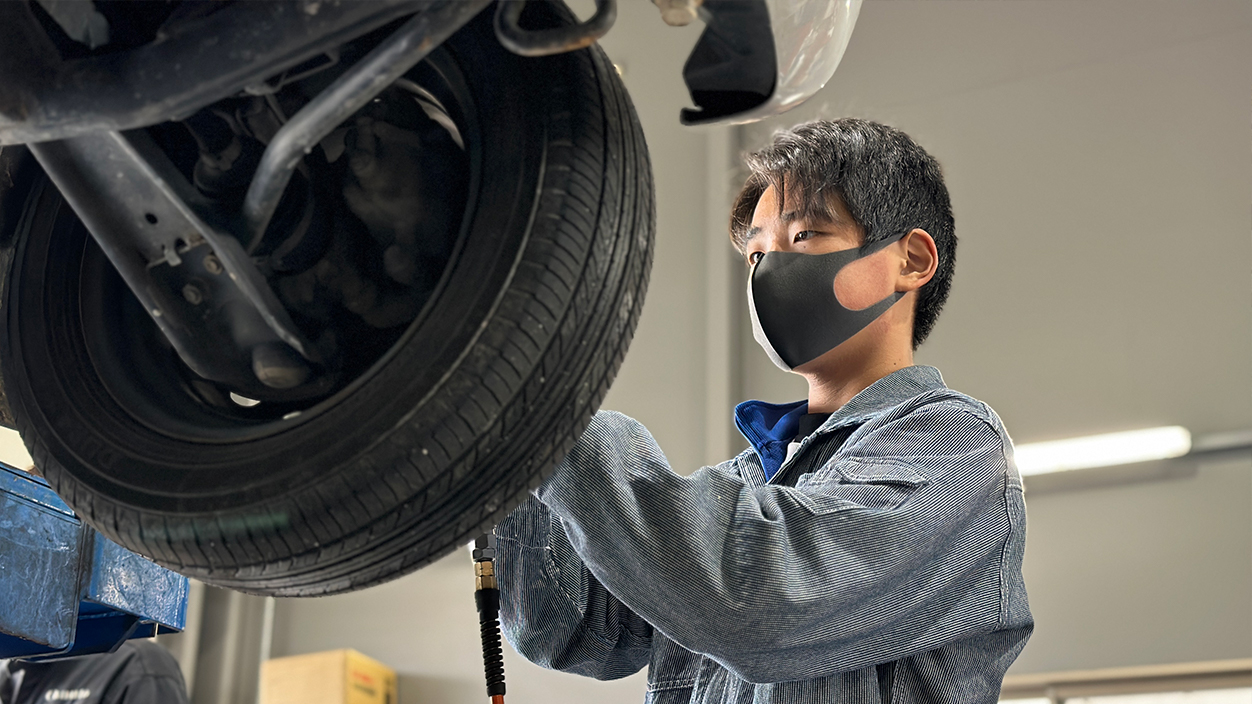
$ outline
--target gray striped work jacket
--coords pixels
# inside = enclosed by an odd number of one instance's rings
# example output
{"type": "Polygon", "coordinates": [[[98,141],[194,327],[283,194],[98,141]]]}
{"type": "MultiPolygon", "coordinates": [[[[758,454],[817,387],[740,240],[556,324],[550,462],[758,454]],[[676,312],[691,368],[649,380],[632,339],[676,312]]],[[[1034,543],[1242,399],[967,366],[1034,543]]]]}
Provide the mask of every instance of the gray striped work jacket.
{"type": "Polygon", "coordinates": [[[505,635],[520,654],[545,667],[605,679],[621,678],[649,666],[647,700],[651,704],[947,703],[972,704],[996,702],[1004,674],[1025,644],[1033,625],[1021,572],[1026,511],[1010,438],[989,406],[945,387],[937,369],[917,366],[896,371],[863,390],[806,439],[768,483],[754,450],[686,477],[674,473],[646,428],[624,415],[601,412],[554,474],[495,530],[500,542],[498,564],[505,635]]]}

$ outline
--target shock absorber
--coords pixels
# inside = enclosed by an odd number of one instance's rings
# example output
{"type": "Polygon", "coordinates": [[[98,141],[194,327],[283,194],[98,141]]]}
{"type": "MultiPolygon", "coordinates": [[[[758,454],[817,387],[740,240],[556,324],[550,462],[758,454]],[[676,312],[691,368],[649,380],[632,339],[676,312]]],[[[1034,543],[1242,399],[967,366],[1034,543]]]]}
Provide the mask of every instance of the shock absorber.
{"type": "Polygon", "coordinates": [[[475,600],[479,616],[487,692],[492,704],[504,704],[505,682],[499,620],[498,616],[500,596],[494,570],[494,559],[496,555],[496,538],[491,532],[477,538],[473,545],[472,552],[475,568],[476,583],[475,600]]]}

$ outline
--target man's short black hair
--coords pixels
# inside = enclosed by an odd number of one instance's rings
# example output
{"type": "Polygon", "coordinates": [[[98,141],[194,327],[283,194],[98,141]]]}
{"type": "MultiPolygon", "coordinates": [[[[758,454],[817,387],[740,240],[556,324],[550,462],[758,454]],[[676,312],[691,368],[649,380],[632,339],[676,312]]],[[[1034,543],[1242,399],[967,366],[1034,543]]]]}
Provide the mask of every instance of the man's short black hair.
{"type": "Polygon", "coordinates": [[[782,204],[791,189],[803,216],[833,219],[831,197],[839,197],[864,233],[863,247],[919,227],[933,236],[939,256],[934,278],[918,290],[912,342],[915,349],[927,338],[949,293],[954,267],[957,241],[949,197],[938,162],[902,131],[871,121],[849,118],[808,122],[776,135],[771,145],[745,158],[751,173],[735,201],[731,215],[731,238],[737,249],[743,253],[757,202],[770,185],[774,186],[782,204]]]}

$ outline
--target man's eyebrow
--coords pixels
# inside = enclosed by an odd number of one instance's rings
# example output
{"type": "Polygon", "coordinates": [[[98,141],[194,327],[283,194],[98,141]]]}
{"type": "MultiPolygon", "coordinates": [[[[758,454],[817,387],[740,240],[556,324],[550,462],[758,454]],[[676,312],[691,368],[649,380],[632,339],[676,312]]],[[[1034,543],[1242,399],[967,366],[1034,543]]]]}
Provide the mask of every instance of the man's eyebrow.
{"type": "Polygon", "coordinates": [[[751,227],[745,234],[745,240],[750,240],[762,231],[760,227],[751,227]]]}
{"type": "Polygon", "coordinates": [[[788,211],[781,214],[782,221],[789,224],[798,220],[805,220],[810,224],[815,226],[830,225],[835,225],[839,222],[837,218],[834,214],[817,210],[807,209],[802,209],[798,210],[788,211]]]}

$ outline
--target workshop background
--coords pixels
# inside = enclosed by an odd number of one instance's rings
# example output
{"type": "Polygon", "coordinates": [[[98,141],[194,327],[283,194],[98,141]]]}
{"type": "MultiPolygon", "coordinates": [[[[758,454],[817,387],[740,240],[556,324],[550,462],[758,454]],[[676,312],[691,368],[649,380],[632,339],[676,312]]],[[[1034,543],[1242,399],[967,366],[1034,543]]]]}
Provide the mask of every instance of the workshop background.
{"type": "MultiPolygon", "coordinates": [[[[682,128],[677,111],[689,102],[679,72],[703,25],[668,28],[647,0],[620,0],[618,24],[601,44],[621,70],[647,134],[657,185],[658,239],[652,283],[636,339],[605,405],[645,422],[680,474],[725,459],[746,445],[731,424],[731,407],[743,399],[794,400],[806,394],[802,380],[775,370],[751,338],[743,293],[746,271],[725,237],[729,202],[743,177],[738,155],[766,143],[775,130],[818,117],[856,116],[879,120],[907,131],[943,163],[954,203],[960,246],[953,296],[917,362],[940,367],[949,385],[992,404],[1019,443],[1162,425],[1183,425],[1198,439],[1252,430],[1252,312],[1249,301],[1252,165],[1249,150],[1252,73],[1252,4],[1244,0],[1082,0],[958,1],[866,0],[840,69],[823,91],[795,112],[745,127],[682,128]]],[[[1148,679],[1204,671],[1206,664],[1252,659],[1252,455],[1244,450],[1027,482],[1029,533],[1025,572],[1037,628],[1009,680],[1038,687],[1076,671],[1119,669],[1148,679]]],[[[186,634],[162,639],[181,659],[197,704],[254,702],[260,659],[351,647],[398,670],[401,704],[476,702],[485,696],[468,552],[381,587],[331,598],[276,601],[195,585],[186,634]]],[[[607,684],[542,670],[505,649],[510,702],[639,703],[644,696],[644,674],[607,684]]],[[[573,7],[587,17],[592,2],[580,0],[573,7]]]]}

